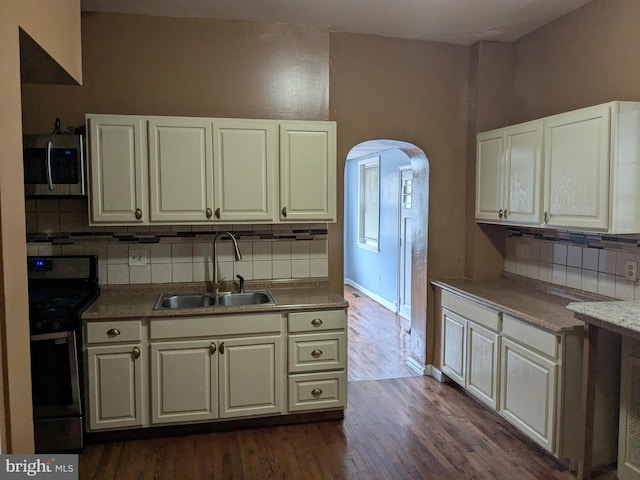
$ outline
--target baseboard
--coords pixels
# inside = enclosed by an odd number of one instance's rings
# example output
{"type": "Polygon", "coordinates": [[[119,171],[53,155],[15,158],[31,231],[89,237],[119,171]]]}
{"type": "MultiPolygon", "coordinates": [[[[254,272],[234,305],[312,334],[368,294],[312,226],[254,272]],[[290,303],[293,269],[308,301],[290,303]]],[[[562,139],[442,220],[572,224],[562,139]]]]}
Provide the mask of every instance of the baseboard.
{"type": "Polygon", "coordinates": [[[430,371],[429,375],[433,378],[442,383],[445,383],[450,381],[448,377],[439,369],[433,366],[434,365],[430,365],[428,366],[430,371]]]}
{"type": "Polygon", "coordinates": [[[417,361],[411,357],[408,357],[406,363],[407,366],[417,373],[421,375],[428,375],[431,374],[427,372],[428,368],[429,367],[417,361]]]}
{"type": "Polygon", "coordinates": [[[397,314],[397,306],[391,302],[388,301],[355,282],[349,279],[344,279],[344,283],[358,290],[373,300],[377,303],[386,308],[395,314],[397,314]]]}

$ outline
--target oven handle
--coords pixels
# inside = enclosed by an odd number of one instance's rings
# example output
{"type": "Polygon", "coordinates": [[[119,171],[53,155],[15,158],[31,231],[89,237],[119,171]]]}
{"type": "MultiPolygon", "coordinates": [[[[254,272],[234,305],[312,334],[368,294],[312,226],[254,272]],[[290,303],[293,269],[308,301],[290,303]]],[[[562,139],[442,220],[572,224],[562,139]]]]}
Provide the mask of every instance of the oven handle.
{"type": "Polygon", "coordinates": [[[51,141],[48,141],[47,150],[47,178],[49,190],[52,191],[54,190],[54,185],[52,180],[51,161],[51,152],[53,145],[51,141]]]}
{"type": "Polygon", "coordinates": [[[71,337],[75,333],[71,331],[66,331],[64,332],[60,332],[44,334],[32,335],[30,338],[31,341],[40,341],[56,339],[71,337]]]}

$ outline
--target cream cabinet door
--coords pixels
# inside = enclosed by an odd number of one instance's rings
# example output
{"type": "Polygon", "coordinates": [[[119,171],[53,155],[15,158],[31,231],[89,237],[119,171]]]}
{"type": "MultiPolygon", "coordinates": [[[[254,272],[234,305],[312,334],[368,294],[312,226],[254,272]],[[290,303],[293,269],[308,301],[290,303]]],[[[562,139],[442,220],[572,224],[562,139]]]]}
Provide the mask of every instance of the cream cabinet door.
{"type": "Polygon", "coordinates": [[[143,374],[146,370],[145,358],[138,343],[134,345],[115,345],[86,348],[87,368],[87,393],[88,405],[87,412],[90,430],[98,430],[141,426],[143,422],[142,384],[147,381],[143,374]]]}
{"type": "Polygon", "coordinates": [[[542,121],[537,121],[506,128],[506,140],[504,170],[504,204],[503,218],[507,223],[522,224],[541,224],[542,184],[542,121]]]}
{"type": "Polygon", "coordinates": [[[507,338],[503,337],[501,351],[500,403],[499,412],[523,432],[544,448],[553,453],[555,448],[555,420],[557,364],[507,338]]]}
{"type": "Polygon", "coordinates": [[[210,340],[151,343],[151,423],[156,424],[218,419],[218,365],[217,342],[210,340]]]}
{"type": "Polygon", "coordinates": [[[149,217],[147,188],[148,182],[147,159],[146,122],[144,117],[120,115],[101,115],[93,114],[86,117],[89,133],[89,175],[90,181],[89,208],[91,225],[110,224],[131,224],[146,223],[149,217]]]}
{"type": "Polygon", "coordinates": [[[282,340],[280,336],[273,335],[261,337],[236,339],[228,339],[220,342],[219,351],[220,387],[220,418],[226,418],[256,415],[279,414],[283,413],[283,380],[285,373],[283,369],[282,352],[282,340]]]}
{"type": "Polygon", "coordinates": [[[220,119],[213,122],[214,168],[216,219],[225,222],[233,221],[246,222],[274,222],[277,217],[277,174],[278,170],[277,151],[277,122],[268,120],[220,119]]]}
{"type": "Polygon", "coordinates": [[[159,117],[149,117],[149,157],[151,222],[179,222],[192,223],[209,222],[213,221],[214,205],[212,128],[211,119],[201,118],[159,117]]]}
{"type": "Polygon", "coordinates": [[[293,121],[280,123],[280,221],[336,222],[336,122],[315,122],[293,121]]]}
{"type": "Polygon", "coordinates": [[[442,309],[442,341],[441,366],[442,372],[461,385],[465,387],[466,345],[466,325],[467,321],[462,317],[446,309],[442,309]]]}
{"type": "Polygon", "coordinates": [[[466,382],[467,389],[482,401],[496,410],[498,406],[499,349],[499,335],[470,321],[467,321],[466,382]]]}
{"type": "Polygon", "coordinates": [[[610,128],[611,106],[608,104],[554,116],[545,121],[545,185],[544,220],[549,226],[601,230],[608,229],[609,211],[610,128]]]}
{"type": "Polygon", "coordinates": [[[477,135],[476,170],[476,220],[491,223],[500,223],[502,219],[502,213],[505,205],[503,201],[504,177],[504,168],[505,128],[481,133],[477,135]]]}

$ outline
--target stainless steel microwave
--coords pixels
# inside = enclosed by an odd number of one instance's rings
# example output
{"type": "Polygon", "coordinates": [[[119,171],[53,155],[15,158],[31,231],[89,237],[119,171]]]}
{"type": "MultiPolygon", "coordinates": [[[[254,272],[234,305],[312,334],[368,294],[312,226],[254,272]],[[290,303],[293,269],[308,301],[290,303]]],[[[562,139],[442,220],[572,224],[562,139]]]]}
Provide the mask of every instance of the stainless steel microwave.
{"type": "Polygon", "coordinates": [[[64,197],[81,197],[86,196],[86,177],[85,144],[83,135],[59,134],[49,135],[25,135],[23,138],[24,178],[26,197],[41,197],[45,196],[64,197]]]}

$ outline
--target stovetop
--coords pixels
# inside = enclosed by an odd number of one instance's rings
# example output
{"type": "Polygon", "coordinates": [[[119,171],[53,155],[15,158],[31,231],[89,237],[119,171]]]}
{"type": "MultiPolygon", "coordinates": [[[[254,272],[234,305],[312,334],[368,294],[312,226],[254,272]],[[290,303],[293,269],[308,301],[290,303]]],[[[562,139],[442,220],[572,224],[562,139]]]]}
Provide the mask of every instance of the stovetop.
{"type": "Polygon", "coordinates": [[[62,256],[60,257],[28,257],[29,289],[29,318],[31,335],[53,333],[64,331],[79,331],[81,326],[80,315],[99,295],[99,290],[97,274],[97,256],[62,256]]]}

